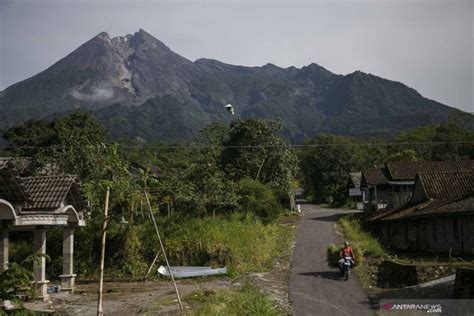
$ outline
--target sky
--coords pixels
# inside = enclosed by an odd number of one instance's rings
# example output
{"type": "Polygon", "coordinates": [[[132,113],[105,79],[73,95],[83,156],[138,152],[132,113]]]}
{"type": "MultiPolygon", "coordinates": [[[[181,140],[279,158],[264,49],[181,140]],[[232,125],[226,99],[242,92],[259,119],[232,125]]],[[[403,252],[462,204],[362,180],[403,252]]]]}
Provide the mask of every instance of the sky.
{"type": "Polygon", "coordinates": [[[237,65],[258,66],[271,63],[281,67],[301,67],[314,62],[337,74],[347,74],[357,70],[401,82],[417,90],[426,97],[474,113],[474,0],[314,0],[310,1],[288,0],[216,0],[212,1],[200,0],[149,1],[141,0],[0,0],[0,90],[44,70],[102,31],[114,36],[132,34],[142,28],[159,39],[177,53],[191,60],[206,57],[237,65]]]}

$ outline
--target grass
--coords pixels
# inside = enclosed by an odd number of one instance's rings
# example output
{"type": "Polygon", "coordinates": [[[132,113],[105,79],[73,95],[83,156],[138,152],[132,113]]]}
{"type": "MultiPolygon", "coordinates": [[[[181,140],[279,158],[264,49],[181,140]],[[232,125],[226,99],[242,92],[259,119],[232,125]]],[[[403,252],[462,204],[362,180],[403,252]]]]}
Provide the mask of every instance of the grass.
{"type": "MultiPolygon", "coordinates": [[[[233,216],[229,218],[210,218],[160,219],[160,225],[169,260],[172,265],[196,265],[227,266],[229,275],[235,276],[250,272],[256,272],[267,271],[271,269],[276,258],[282,255],[284,251],[290,247],[294,227],[278,223],[264,224],[254,217],[245,217],[233,216]]],[[[156,249],[156,243],[154,239],[149,237],[149,230],[143,229],[141,240],[149,250],[149,254],[153,254],[152,249],[156,249]]]]}
{"type": "MultiPolygon", "coordinates": [[[[357,275],[363,287],[370,292],[371,292],[374,287],[374,280],[372,275],[376,274],[378,264],[382,262],[384,258],[388,257],[388,254],[379,241],[371,234],[363,228],[362,220],[358,214],[350,214],[341,217],[338,222],[338,225],[342,232],[344,239],[350,242],[356,257],[356,264],[354,268],[354,271],[357,275]]],[[[331,253],[335,250],[333,246],[328,247],[328,262],[335,255],[331,253]]]]}
{"type": "Polygon", "coordinates": [[[380,257],[384,257],[388,255],[384,248],[377,239],[363,228],[362,223],[360,217],[354,214],[344,216],[339,219],[338,223],[342,230],[345,239],[350,242],[355,251],[357,250],[365,256],[380,257]]]}
{"type": "MultiPolygon", "coordinates": [[[[468,260],[464,261],[459,258],[448,258],[448,256],[443,257],[435,254],[405,253],[399,252],[395,254],[392,252],[387,252],[378,240],[372,235],[364,229],[362,221],[359,214],[349,214],[341,217],[338,222],[338,226],[346,240],[349,240],[357,258],[356,265],[353,270],[357,275],[363,287],[371,294],[377,293],[377,281],[382,263],[386,260],[392,261],[404,265],[411,265],[419,267],[436,267],[443,265],[448,267],[465,266],[473,265],[468,260]]],[[[337,260],[340,247],[331,244],[328,248],[328,263],[334,266],[334,260],[337,260]]]]}
{"type": "Polygon", "coordinates": [[[190,315],[202,316],[213,315],[224,315],[228,316],[247,315],[264,316],[283,315],[274,306],[271,300],[256,286],[249,283],[236,288],[216,291],[198,291],[191,294],[185,298],[185,302],[193,307],[190,315]]]}

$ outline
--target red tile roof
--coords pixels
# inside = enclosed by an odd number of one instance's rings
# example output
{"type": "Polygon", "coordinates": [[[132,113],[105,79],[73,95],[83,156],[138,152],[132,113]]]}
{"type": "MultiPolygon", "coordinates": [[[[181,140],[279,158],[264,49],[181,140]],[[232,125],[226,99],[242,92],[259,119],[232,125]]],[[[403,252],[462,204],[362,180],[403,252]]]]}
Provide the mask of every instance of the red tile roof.
{"type": "Polygon", "coordinates": [[[396,209],[379,212],[368,218],[368,221],[393,221],[417,217],[424,217],[474,212],[474,172],[458,172],[448,173],[422,173],[418,175],[416,185],[422,185],[426,193],[426,200],[419,203],[413,202],[413,199],[405,205],[396,209]]]}
{"type": "Polygon", "coordinates": [[[42,176],[36,177],[21,177],[16,168],[15,162],[10,158],[0,158],[0,199],[4,199],[12,203],[19,203],[23,209],[32,211],[40,209],[56,209],[66,200],[77,208],[78,212],[87,208],[80,184],[76,177],[68,175],[42,176]]]}
{"type": "Polygon", "coordinates": [[[422,217],[429,217],[447,215],[452,215],[462,213],[474,213],[474,194],[470,194],[465,196],[456,198],[437,200],[430,200],[414,205],[406,205],[398,209],[392,210],[383,214],[377,214],[367,220],[372,221],[392,221],[422,217]]]}
{"type": "Polygon", "coordinates": [[[21,181],[20,176],[15,166],[12,162],[10,158],[0,158],[0,199],[4,199],[10,202],[24,202],[28,200],[28,196],[24,185],[21,181]]]}
{"type": "Polygon", "coordinates": [[[472,172],[455,172],[447,173],[449,172],[437,173],[420,173],[417,180],[420,181],[427,195],[427,198],[434,199],[445,199],[463,196],[472,192],[474,192],[474,171],[472,172]]]}
{"type": "Polygon", "coordinates": [[[370,168],[362,171],[362,184],[373,185],[382,185],[387,184],[387,179],[384,173],[382,168],[370,168]]]}
{"type": "Polygon", "coordinates": [[[76,177],[66,175],[64,176],[55,176],[33,177],[22,178],[22,182],[25,184],[26,190],[32,202],[25,209],[51,209],[58,208],[65,199],[72,186],[76,183],[76,177]]]}
{"type": "Polygon", "coordinates": [[[391,179],[395,181],[408,180],[415,180],[417,174],[420,173],[447,172],[474,171],[474,160],[463,160],[461,161],[429,161],[407,162],[387,162],[386,165],[387,170],[391,179]]]}

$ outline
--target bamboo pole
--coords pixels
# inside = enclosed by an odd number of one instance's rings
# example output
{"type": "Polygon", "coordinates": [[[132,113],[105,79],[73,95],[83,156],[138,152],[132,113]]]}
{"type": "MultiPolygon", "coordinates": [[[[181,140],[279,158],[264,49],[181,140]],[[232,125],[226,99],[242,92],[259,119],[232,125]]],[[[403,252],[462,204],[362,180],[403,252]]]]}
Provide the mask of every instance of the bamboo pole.
{"type": "Polygon", "coordinates": [[[111,188],[107,187],[105,203],[104,215],[104,219],[102,233],[101,249],[100,266],[99,284],[98,297],[98,304],[97,315],[100,316],[104,314],[103,311],[102,299],[103,297],[103,284],[104,272],[105,250],[106,236],[106,232],[108,221],[109,196],[111,188]]]}
{"type": "Polygon", "coordinates": [[[159,251],[154,258],[154,259],[151,264],[145,276],[145,278],[147,278],[152,269],[156,262],[160,253],[159,251]]]}
{"type": "Polygon", "coordinates": [[[146,189],[144,189],[144,192],[147,203],[148,204],[149,212],[151,216],[154,226],[156,233],[158,237],[161,249],[165,259],[166,264],[172,280],[177,298],[180,310],[182,311],[183,309],[182,303],[180,297],[179,291],[176,283],[174,277],[173,273],[170,267],[170,266],[160,234],[157,226],[155,218],[153,214],[151,206],[146,189]]]}

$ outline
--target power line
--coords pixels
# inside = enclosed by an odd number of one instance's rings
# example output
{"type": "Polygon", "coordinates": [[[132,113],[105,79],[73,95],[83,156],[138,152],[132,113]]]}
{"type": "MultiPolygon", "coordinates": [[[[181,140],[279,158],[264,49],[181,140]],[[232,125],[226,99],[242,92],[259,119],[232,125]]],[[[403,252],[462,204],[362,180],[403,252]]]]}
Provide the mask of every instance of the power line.
{"type": "MultiPolygon", "coordinates": [[[[249,148],[247,149],[258,148],[284,148],[288,147],[295,148],[306,148],[329,147],[379,146],[432,146],[448,144],[461,144],[474,145],[474,140],[466,140],[464,141],[449,141],[427,142],[386,142],[364,143],[336,143],[314,144],[290,144],[268,145],[237,145],[223,146],[201,145],[176,145],[154,146],[126,146],[116,145],[117,148],[122,149],[196,149],[229,148],[242,149],[249,148]]],[[[0,148],[0,150],[23,149],[45,149],[49,148],[54,149],[79,148],[97,148],[97,146],[20,146],[18,147],[10,146],[0,148]]],[[[103,149],[115,147],[115,145],[99,146],[103,149]]]]}
{"type": "MultiPolygon", "coordinates": [[[[391,117],[395,118],[412,117],[426,117],[436,115],[435,111],[430,113],[408,114],[395,114],[367,115],[336,115],[314,114],[305,114],[303,118],[319,118],[323,119],[332,118],[371,118],[369,119],[380,118],[391,117]]],[[[248,118],[257,119],[272,119],[268,118],[253,116],[238,117],[246,119],[248,118]]],[[[466,114],[474,115],[474,112],[463,112],[466,114]]],[[[277,119],[282,117],[276,117],[277,119]]]]}

